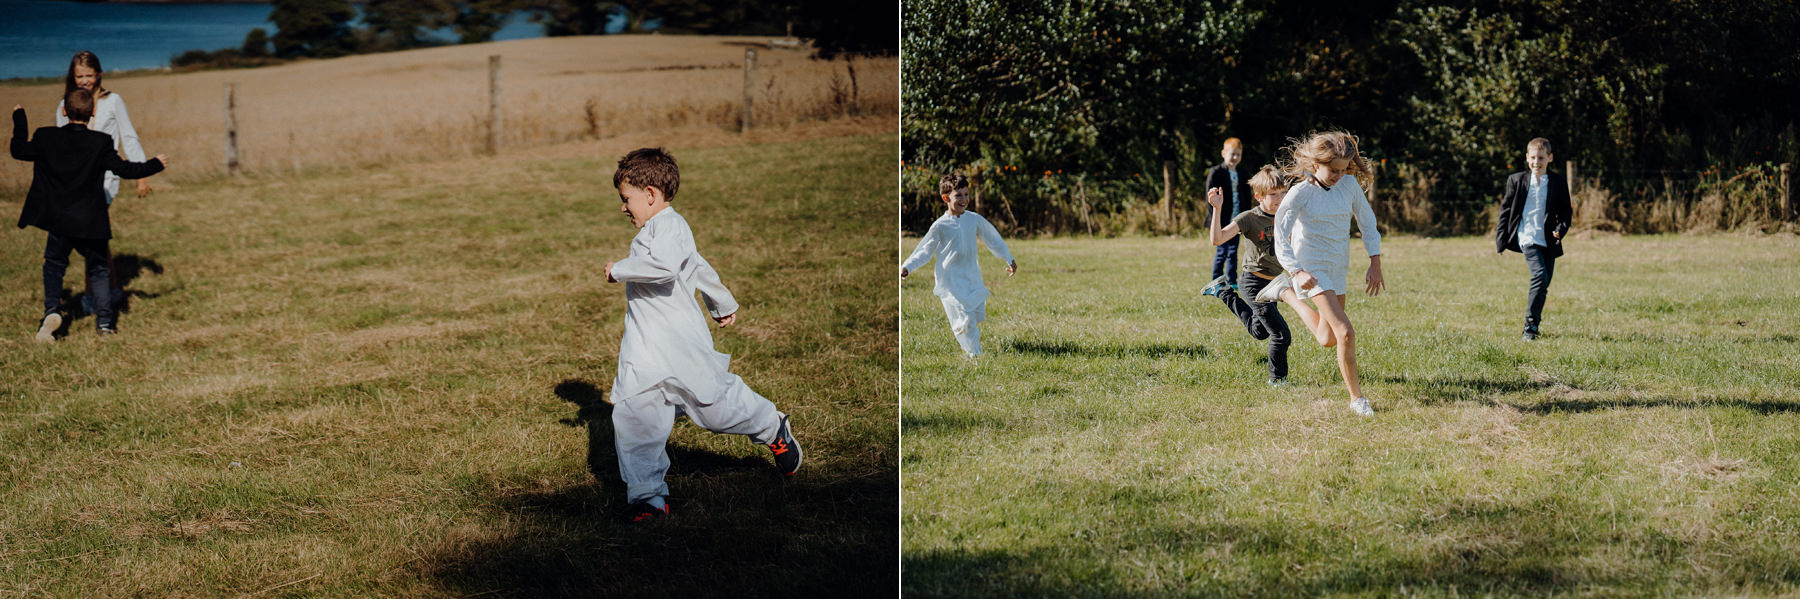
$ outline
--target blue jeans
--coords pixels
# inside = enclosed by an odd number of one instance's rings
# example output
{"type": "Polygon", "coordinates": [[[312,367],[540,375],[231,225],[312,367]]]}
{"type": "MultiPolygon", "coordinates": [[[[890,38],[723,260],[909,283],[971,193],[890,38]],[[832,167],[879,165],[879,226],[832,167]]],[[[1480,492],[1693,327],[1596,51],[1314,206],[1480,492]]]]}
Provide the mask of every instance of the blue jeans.
{"type": "Polygon", "coordinates": [[[85,263],[89,297],[94,298],[96,325],[100,327],[109,327],[115,324],[113,302],[101,298],[111,298],[108,239],[75,239],[49,234],[46,241],[43,270],[44,300],[44,314],[60,310],[63,279],[70,262],[69,257],[71,250],[81,255],[85,263]]]}
{"type": "Polygon", "coordinates": [[[1544,247],[1539,245],[1529,245],[1521,248],[1530,270],[1530,281],[1528,291],[1528,309],[1525,320],[1525,331],[1537,333],[1548,288],[1553,278],[1555,258],[1547,254],[1544,247]]]}
{"type": "Polygon", "coordinates": [[[1239,238],[1235,237],[1230,240],[1217,246],[1212,268],[1212,277],[1216,278],[1238,272],[1237,265],[1237,259],[1239,238]]]}
{"type": "Polygon", "coordinates": [[[1254,298],[1270,281],[1246,272],[1240,275],[1239,286],[1243,296],[1229,291],[1223,292],[1218,296],[1232,313],[1239,318],[1251,336],[1259,340],[1265,339],[1269,340],[1268,349],[1269,372],[1271,378],[1285,378],[1288,373],[1287,350],[1291,343],[1290,331],[1278,309],[1279,302],[1261,303],[1245,301],[1244,297],[1254,298]]]}

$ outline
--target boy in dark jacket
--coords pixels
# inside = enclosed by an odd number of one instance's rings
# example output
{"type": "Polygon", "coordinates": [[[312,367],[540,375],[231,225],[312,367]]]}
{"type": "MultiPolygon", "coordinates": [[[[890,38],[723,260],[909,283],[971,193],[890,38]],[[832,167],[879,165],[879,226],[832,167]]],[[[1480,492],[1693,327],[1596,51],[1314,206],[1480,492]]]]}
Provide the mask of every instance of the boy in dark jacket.
{"type": "MultiPolygon", "coordinates": [[[[1223,207],[1213,209],[1220,212],[1222,222],[1232,222],[1237,215],[1250,209],[1256,204],[1249,181],[1252,173],[1246,173],[1239,167],[1243,154],[1241,141],[1235,137],[1224,140],[1221,152],[1222,162],[1208,170],[1205,189],[1223,189],[1223,207]]],[[[1234,236],[1216,248],[1212,271],[1212,278],[1224,276],[1229,279],[1237,273],[1238,238],[1234,236]]]]}
{"type": "MultiPolygon", "coordinates": [[[[65,94],[63,112],[70,122],[66,126],[39,128],[29,140],[26,136],[28,126],[23,107],[15,105],[10,153],[15,159],[34,162],[33,179],[17,226],[35,226],[48,232],[44,257],[43,278],[45,294],[44,313],[36,339],[49,342],[64,320],[59,312],[62,283],[71,250],[80,253],[85,261],[90,295],[97,298],[110,298],[108,258],[111,232],[107,200],[103,185],[105,172],[110,171],[127,180],[147,177],[164,170],[168,159],[163,154],[143,163],[125,161],[118,154],[109,135],[86,128],[95,104],[91,91],[78,88],[65,94]]],[[[100,335],[117,333],[115,316],[110,302],[96,302],[96,326],[100,335]]]]}
{"type": "Polygon", "coordinates": [[[1538,339],[1542,312],[1557,258],[1564,254],[1562,238],[1571,225],[1572,213],[1569,189],[1565,180],[1549,174],[1548,167],[1553,159],[1550,142],[1542,137],[1528,142],[1526,161],[1529,170],[1513,174],[1507,179],[1495,235],[1497,254],[1510,250],[1524,253],[1530,272],[1527,310],[1522,338],[1527,341],[1538,339]]]}

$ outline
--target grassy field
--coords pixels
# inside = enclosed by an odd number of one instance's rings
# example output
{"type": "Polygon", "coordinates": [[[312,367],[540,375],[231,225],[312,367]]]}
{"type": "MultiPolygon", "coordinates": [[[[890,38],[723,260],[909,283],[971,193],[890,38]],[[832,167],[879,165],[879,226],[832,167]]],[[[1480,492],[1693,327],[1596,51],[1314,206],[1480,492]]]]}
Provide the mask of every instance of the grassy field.
{"type": "MultiPolygon", "coordinates": [[[[1363,385],[1378,413],[1370,419],[1351,414],[1329,350],[1302,342],[1290,350],[1293,385],[1268,389],[1264,351],[1214,298],[1199,296],[1212,255],[1193,239],[1019,240],[1010,245],[1022,268],[1011,280],[991,255],[983,259],[990,290],[983,359],[970,361],[958,353],[926,275],[906,282],[902,292],[903,584],[907,596],[950,597],[1792,596],[1800,585],[1800,298],[1800,241],[1791,235],[1577,238],[1559,265],[1539,342],[1520,341],[1527,267],[1518,255],[1495,256],[1488,238],[1384,239],[1387,292],[1375,299],[1353,290],[1348,307],[1357,329],[1363,385]]],[[[1354,260],[1351,281],[1368,265],[1354,260]]]]}
{"type": "MultiPolygon", "coordinates": [[[[809,459],[793,481],[774,475],[766,447],[679,423],[671,442],[674,519],[646,530],[624,524],[604,395],[613,376],[625,305],[623,287],[604,283],[602,264],[625,256],[634,230],[621,214],[609,177],[622,148],[583,149],[584,157],[478,159],[197,182],[114,206],[115,252],[132,296],[117,338],[97,339],[92,318],[79,318],[56,344],[34,344],[43,233],[10,228],[0,238],[0,399],[0,596],[50,597],[881,596],[898,587],[896,338],[890,238],[896,139],[892,134],[698,149],[667,138],[686,175],[675,207],[693,224],[699,245],[743,305],[737,326],[715,331],[715,342],[749,384],[789,413],[809,459]]],[[[0,213],[17,214],[22,195],[0,198],[0,213]]]]}
{"type": "MultiPolygon", "coordinates": [[[[224,88],[235,82],[242,168],[274,174],[325,166],[361,166],[405,160],[468,156],[483,150],[487,137],[489,55],[502,56],[503,148],[519,148],[691,126],[737,130],[745,83],[744,50],[758,48],[757,68],[751,82],[756,127],[780,127],[803,121],[850,115],[895,115],[898,110],[897,58],[860,59],[854,62],[811,60],[807,52],[767,48],[767,38],[712,36],[619,35],[530,39],[314,60],[266,68],[107,77],[102,82],[125,99],[147,155],[168,154],[176,166],[163,179],[176,182],[207,180],[224,172],[224,88]]],[[[0,85],[0,106],[24,105],[34,127],[54,124],[54,112],[63,90],[60,80],[53,85],[0,85]]],[[[31,173],[27,164],[0,160],[0,190],[23,188],[31,173]]],[[[892,116],[878,132],[896,131],[892,116]]]]}

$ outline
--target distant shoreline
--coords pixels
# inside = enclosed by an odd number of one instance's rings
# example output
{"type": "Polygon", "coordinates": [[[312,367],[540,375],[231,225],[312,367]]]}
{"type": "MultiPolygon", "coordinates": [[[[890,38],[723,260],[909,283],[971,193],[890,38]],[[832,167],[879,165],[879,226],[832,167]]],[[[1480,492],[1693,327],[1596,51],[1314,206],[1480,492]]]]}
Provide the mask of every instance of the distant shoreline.
{"type": "Polygon", "coordinates": [[[66,2],[86,4],[258,4],[267,5],[272,4],[272,0],[55,0],[66,2]]]}

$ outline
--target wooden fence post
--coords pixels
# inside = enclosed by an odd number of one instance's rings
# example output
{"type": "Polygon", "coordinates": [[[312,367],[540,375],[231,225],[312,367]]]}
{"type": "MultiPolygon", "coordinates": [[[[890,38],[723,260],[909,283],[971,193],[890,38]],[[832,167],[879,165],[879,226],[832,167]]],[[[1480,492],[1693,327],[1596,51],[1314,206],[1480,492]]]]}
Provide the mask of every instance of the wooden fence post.
{"type": "Polygon", "coordinates": [[[503,129],[503,113],[501,109],[501,92],[502,88],[501,77],[501,55],[489,55],[488,60],[488,67],[490,88],[489,111],[489,126],[486,150],[488,154],[497,154],[500,147],[500,142],[503,129]]]}
{"type": "Polygon", "coordinates": [[[238,175],[240,165],[235,116],[235,83],[225,83],[225,105],[224,110],[226,135],[225,140],[225,159],[228,175],[238,175]]]}
{"type": "Polygon", "coordinates": [[[752,84],[756,58],[756,50],[747,47],[745,54],[742,113],[741,118],[741,132],[748,132],[752,127],[753,104],[752,93],[753,89],[752,84]]]}
{"type": "Polygon", "coordinates": [[[1174,215],[1174,189],[1173,185],[1174,169],[1174,162],[1166,159],[1163,163],[1163,197],[1165,224],[1172,232],[1175,228],[1174,215]]]}
{"type": "Polygon", "coordinates": [[[1567,163],[1567,170],[1566,174],[1567,182],[1567,186],[1570,194],[1573,194],[1577,188],[1578,178],[1578,165],[1576,160],[1569,160],[1567,163]]]}
{"type": "Polygon", "coordinates": [[[1796,215],[1796,207],[1792,198],[1791,177],[1792,163],[1783,163],[1780,168],[1779,185],[1779,191],[1783,208],[1783,214],[1784,222],[1794,222],[1796,215]]]}

